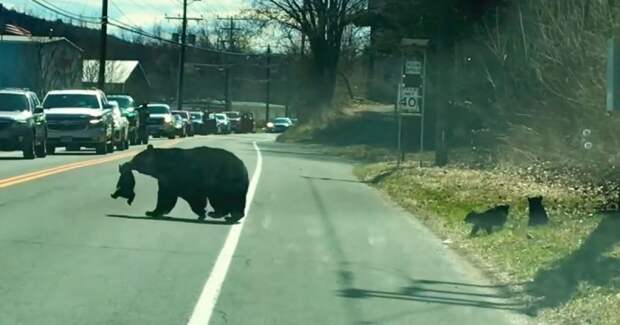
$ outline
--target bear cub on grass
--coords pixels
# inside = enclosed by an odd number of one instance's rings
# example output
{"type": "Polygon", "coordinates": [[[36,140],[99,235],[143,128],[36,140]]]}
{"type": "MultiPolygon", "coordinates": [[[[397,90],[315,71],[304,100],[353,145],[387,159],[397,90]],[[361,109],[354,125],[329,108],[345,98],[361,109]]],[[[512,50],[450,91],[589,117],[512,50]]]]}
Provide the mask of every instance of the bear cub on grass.
{"type": "Polygon", "coordinates": [[[529,215],[528,226],[535,226],[544,225],[549,223],[549,219],[546,211],[544,206],[542,202],[544,198],[541,196],[532,197],[528,198],[529,210],[529,215]]]}
{"type": "Polygon", "coordinates": [[[480,229],[484,229],[490,235],[494,227],[502,228],[507,221],[510,205],[500,205],[480,213],[478,213],[473,211],[468,214],[465,219],[465,222],[473,225],[470,237],[472,237],[476,235],[480,229]]]}

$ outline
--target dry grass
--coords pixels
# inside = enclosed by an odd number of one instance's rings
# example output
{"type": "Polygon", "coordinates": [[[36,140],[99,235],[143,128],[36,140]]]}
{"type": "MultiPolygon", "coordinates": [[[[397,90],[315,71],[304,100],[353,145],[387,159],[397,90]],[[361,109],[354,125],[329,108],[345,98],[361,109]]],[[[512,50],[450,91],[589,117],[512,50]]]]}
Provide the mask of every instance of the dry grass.
{"type": "MultiPolygon", "coordinates": [[[[551,174],[544,182],[537,181],[532,177],[525,177],[532,171],[501,169],[482,171],[456,167],[442,168],[417,168],[414,162],[381,179],[376,186],[388,194],[401,205],[421,217],[439,236],[450,239],[454,248],[464,252],[500,281],[508,283],[525,283],[512,288],[533,302],[529,312],[540,314],[540,319],[556,324],[585,324],[588,318],[591,324],[620,324],[620,311],[610,307],[620,301],[620,272],[612,266],[620,266],[619,251],[620,227],[614,218],[610,224],[601,225],[607,220],[593,213],[595,207],[605,200],[603,193],[595,188],[567,185],[572,181],[551,174]],[[469,211],[486,209],[502,202],[510,203],[511,207],[509,221],[504,229],[491,235],[472,238],[467,237],[470,228],[463,223],[463,218],[469,211]],[[552,222],[547,226],[533,229],[527,227],[527,196],[542,195],[552,222]],[[548,294],[549,290],[558,292],[554,295],[548,294]]],[[[368,181],[394,167],[391,163],[380,163],[361,167],[356,170],[357,176],[368,181]]]]}

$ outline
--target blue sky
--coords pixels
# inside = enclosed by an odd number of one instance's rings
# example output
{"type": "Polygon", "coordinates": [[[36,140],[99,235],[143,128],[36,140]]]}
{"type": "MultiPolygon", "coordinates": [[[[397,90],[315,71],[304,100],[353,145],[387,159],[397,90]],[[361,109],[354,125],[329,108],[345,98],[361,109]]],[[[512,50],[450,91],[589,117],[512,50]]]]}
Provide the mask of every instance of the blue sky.
{"type": "MultiPolygon", "coordinates": [[[[160,23],[167,29],[177,25],[179,21],[173,22],[165,20],[165,15],[180,16],[182,8],[182,0],[109,0],[109,13],[112,18],[132,26],[139,26],[148,32],[155,23],[160,23]]],[[[192,17],[203,17],[211,20],[218,16],[225,16],[237,13],[241,10],[250,7],[251,0],[189,0],[191,4],[188,8],[188,15],[192,17]]],[[[42,0],[42,2],[50,3],[78,16],[89,17],[96,17],[100,15],[101,9],[101,0],[42,0]]],[[[51,19],[58,16],[30,0],[0,0],[3,6],[41,17],[51,19]]]]}

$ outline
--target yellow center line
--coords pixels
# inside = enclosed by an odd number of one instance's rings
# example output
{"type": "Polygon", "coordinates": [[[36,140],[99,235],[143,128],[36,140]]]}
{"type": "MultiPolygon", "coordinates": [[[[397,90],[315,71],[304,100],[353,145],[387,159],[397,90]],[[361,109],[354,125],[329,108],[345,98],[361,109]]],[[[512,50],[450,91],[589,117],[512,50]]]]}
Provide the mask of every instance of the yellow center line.
{"type": "MultiPolygon", "coordinates": [[[[81,168],[98,165],[130,157],[141,151],[139,150],[134,150],[132,151],[118,154],[106,157],[71,163],[47,169],[2,179],[0,179],[0,188],[5,188],[11,186],[61,173],[81,168]]],[[[172,147],[183,141],[181,140],[173,140],[165,143],[158,147],[172,147]]]]}

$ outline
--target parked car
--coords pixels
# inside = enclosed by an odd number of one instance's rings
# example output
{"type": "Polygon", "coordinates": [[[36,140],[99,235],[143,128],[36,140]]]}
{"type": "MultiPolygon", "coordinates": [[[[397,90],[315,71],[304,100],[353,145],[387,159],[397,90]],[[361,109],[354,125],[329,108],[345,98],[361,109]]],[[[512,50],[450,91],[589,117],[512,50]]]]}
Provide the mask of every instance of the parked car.
{"type": "Polygon", "coordinates": [[[241,113],[234,111],[225,111],[227,112],[223,112],[227,117],[229,121],[231,129],[231,131],[236,133],[240,132],[241,118],[241,113]]]}
{"type": "Polygon", "coordinates": [[[175,135],[176,135],[183,138],[187,136],[187,132],[186,123],[181,116],[173,114],[173,123],[175,131],[175,135]]]}
{"type": "Polygon", "coordinates": [[[254,117],[253,113],[246,112],[241,114],[241,119],[239,128],[239,132],[246,133],[252,133],[256,132],[256,126],[254,117]]]}
{"type": "Polygon", "coordinates": [[[267,123],[266,130],[268,132],[275,133],[279,133],[284,132],[290,128],[293,124],[293,122],[289,119],[291,118],[282,117],[278,117],[267,123]]]}
{"type": "Polygon", "coordinates": [[[214,113],[213,116],[216,126],[216,133],[219,134],[227,134],[231,133],[231,125],[226,114],[222,113],[214,113]]]}
{"type": "Polygon", "coordinates": [[[112,105],[112,113],[114,124],[114,142],[117,150],[125,150],[129,148],[129,122],[123,114],[117,101],[109,101],[110,105],[112,105]]]}
{"type": "Polygon", "coordinates": [[[47,141],[47,126],[45,114],[35,93],[27,90],[11,89],[0,90],[0,151],[22,151],[23,155],[25,159],[33,159],[36,157],[45,157],[47,153],[46,149],[47,141]]]}
{"type": "Polygon", "coordinates": [[[176,115],[180,116],[183,120],[186,128],[185,132],[188,136],[192,137],[195,133],[190,113],[187,111],[172,111],[173,114],[176,115]]]}
{"type": "Polygon", "coordinates": [[[57,91],[50,91],[43,101],[48,127],[47,153],[52,155],[57,147],[68,147],[74,149],[83,147],[94,148],[97,154],[103,154],[114,151],[114,122],[112,114],[112,107],[103,92],[99,90],[61,90],[57,91]]]}
{"type": "Polygon", "coordinates": [[[147,131],[149,135],[156,137],[160,137],[165,136],[171,139],[175,138],[176,134],[174,124],[174,119],[169,105],[165,104],[153,103],[155,104],[148,104],[149,117],[147,121],[147,131]]]}
{"type": "Polygon", "coordinates": [[[204,115],[206,115],[202,112],[197,111],[193,111],[191,112],[190,112],[192,127],[196,135],[197,134],[202,135],[206,135],[206,130],[204,120],[204,115]]]}
{"type": "Polygon", "coordinates": [[[206,135],[211,134],[216,134],[217,132],[217,122],[213,113],[209,113],[205,112],[203,116],[204,130],[206,135]]]}
{"type": "Polygon", "coordinates": [[[107,97],[109,101],[116,101],[119,105],[123,116],[128,120],[129,124],[128,131],[128,135],[129,141],[131,145],[136,145],[140,143],[139,134],[140,120],[138,114],[136,103],[132,97],[128,95],[108,95],[107,97]]]}

